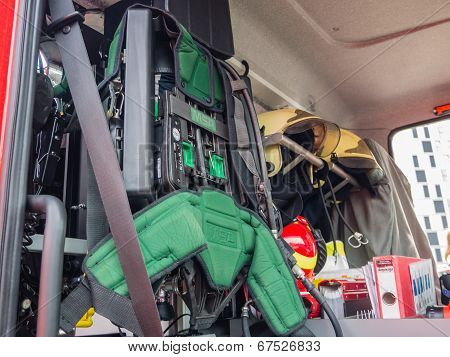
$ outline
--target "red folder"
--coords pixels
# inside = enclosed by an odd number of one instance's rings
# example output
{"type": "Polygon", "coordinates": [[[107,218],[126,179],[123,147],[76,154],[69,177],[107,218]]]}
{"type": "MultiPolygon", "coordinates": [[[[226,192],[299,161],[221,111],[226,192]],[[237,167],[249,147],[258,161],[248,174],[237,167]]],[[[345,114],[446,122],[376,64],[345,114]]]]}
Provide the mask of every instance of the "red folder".
{"type": "Polygon", "coordinates": [[[409,264],[418,261],[422,259],[399,256],[382,256],[373,258],[375,275],[375,281],[380,313],[380,318],[401,318],[416,317],[414,297],[409,268],[409,264]]]}

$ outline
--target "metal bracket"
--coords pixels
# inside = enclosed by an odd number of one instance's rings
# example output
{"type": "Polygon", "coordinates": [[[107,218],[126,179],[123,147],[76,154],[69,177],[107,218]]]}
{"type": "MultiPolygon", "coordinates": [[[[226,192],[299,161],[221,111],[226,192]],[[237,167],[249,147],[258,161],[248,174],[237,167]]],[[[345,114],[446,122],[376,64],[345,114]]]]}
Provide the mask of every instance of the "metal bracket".
{"type": "Polygon", "coordinates": [[[83,23],[85,19],[83,15],[79,11],[75,11],[51,22],[48,26],[47,28],[47,32],[49,35],[53,35],[57,32],[61,31],[61,30],[66,33],[63,29],[67,26],[69,26],[67,32],[71,31],[70,30],[70,25],[74,23],[74,22],[83,23]]]}

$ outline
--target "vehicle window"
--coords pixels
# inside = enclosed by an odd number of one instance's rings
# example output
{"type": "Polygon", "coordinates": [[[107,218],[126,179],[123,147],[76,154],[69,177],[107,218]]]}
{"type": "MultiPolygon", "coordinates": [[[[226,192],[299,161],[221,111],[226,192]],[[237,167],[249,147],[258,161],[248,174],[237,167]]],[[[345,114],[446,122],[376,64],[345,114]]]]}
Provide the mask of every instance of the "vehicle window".
{"type": "Polygon", "coordinates": [[[435,123],[404,129],[396,133],[392,139],[392,153],[397,164],[409,180],[415,210],[423,229],[426,233],[431,246],[434,257],[439,266],[443,269],[448,265],[443,261],[447,247],[447,236],[449,232],[450,202],[450,181],[448,175],[450,171],[450,120],[442,120],[435,123]]]}

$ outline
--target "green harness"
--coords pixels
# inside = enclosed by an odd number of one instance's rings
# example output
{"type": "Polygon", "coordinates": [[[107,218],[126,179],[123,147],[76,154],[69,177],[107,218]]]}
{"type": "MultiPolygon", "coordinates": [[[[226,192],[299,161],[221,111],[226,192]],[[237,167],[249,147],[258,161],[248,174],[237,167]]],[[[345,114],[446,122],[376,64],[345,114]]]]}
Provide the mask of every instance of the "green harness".
{"type": "MultiPolygon", "coordinates": [[[[255,214],[237,205],[231,197],[220,191],[205,189],[198,193],[185,191],[171,194],[135,215],[135,224],[148,275],[152,282],[157,280],[188,260],[195,257],[201,264],[211,287],[220,290],[231,288],[238,274],[244,267],[248,267],[247,283],[253,299],[264,318],[276,335],[288,335],[301,327],[306,317],[305,309],[291,272],[280,252],[270,231],[255,214]]],[[[127,287],[117,255],[117,251],[111,236],[106,236],[86,258],[82,268],[87,277],[63,302],[61,324],[63,330],[70,331],[89,307],[93,306],[98,313],[108,318],[114,323],[125,328],[138,335],[142,334],[132,309],[127,287]]]]}

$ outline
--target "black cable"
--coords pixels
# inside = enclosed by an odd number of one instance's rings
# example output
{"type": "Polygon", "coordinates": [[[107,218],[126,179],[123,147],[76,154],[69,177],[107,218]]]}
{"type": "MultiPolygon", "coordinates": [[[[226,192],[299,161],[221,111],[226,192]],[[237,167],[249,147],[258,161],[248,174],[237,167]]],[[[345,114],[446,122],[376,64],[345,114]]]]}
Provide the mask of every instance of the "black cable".
{"type": "Polygon", "coordinates": [[[191,316],[191,314],[187,313],[180,315],[173,320],[169,325],[163,332],[163,335],[171,329],[169,328],[172,328],[176,322],[177,322],[182,318],[186,316],[191,316]]]}
{"type": "Polygon", "coordinates": [[[188,334],[180,335],[187,332],[189,333],[192,330],[189,328],[187,328],[182,330],[176,333],[178,334],[175,336],[182,337],[188,336],[188,334]]]}
{"type": "Polygon", "coordinates": [[[338,254],[337,245],[337,239],[335,233],[333,229],[332,221],[327,208],[326,203],[323,192],[322,185],[320,184],[320,180],[317,180],[317,182],[321,199],[325,212],[329,226],[330,232],[333,242],[334,250],[334,254],[336,255],[338,254]]]}
{"type": "Polygon", "coordinates": [[[350,231],[353,235],[356,232],[346,220],[343,215],[340,209],[335,195],[334,188],[328,176],[326,179],[330,187],[330,190],[335,207],[338,214],[344,224],[350,231]]]}

